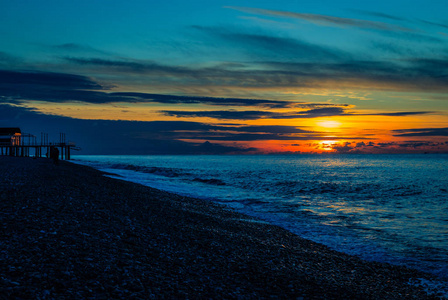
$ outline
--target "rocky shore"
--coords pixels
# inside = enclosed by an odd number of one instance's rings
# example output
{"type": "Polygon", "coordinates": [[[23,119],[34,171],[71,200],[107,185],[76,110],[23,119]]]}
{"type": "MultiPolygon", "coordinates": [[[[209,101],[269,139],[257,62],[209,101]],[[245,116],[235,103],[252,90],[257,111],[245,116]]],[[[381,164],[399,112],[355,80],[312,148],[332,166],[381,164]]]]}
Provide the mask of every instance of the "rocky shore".
{"type": "Polygon", "coordinates": [[[269,298],[292,299],[431,299],[436,298],[408,283],[416,278],[430,278],[425,274],[401,267],[371,262],[331,250],[324,246],[301,238],[287,231],[207,201],[180,196],[132,183],[106,177],[100,171],[63,161],[56,167],[51,160],[15,157],[0,157],[0,299],[205,299],[252,299],[269,298]]]}

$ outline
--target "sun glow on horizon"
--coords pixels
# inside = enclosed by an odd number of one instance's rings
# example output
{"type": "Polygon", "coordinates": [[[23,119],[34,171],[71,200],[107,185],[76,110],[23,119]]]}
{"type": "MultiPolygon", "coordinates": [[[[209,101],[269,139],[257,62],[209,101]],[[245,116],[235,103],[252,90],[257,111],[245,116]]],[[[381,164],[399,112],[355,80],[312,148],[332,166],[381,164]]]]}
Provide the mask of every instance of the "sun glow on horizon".
{"type": "Polygon", "coordinates": [[[335,150],[333,148],[333,146],[337,144],[338,142],[334,140],[325,140],[320,142],[321,146],[321,149],[327,151],[335,150]]]}

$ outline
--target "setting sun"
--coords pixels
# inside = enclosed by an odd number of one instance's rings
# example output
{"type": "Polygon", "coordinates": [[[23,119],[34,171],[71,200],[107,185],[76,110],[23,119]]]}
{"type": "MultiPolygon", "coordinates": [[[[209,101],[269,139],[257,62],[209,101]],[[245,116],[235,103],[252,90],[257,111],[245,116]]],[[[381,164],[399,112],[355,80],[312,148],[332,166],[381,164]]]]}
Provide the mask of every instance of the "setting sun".
{"type": "Polygon", "coordinates": [[[324,140],[326,141],[321,141],[321,148],[326,151],[328,151],[333,150],[333,146],[337,144],[337,141],[331,140],[324,140]]]}

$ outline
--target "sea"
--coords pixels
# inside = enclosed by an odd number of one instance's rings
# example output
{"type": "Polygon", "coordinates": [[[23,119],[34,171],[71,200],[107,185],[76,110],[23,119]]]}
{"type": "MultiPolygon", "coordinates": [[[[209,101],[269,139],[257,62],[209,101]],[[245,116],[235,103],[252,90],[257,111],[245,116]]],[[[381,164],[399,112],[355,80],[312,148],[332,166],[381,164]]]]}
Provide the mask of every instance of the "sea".
{"type": "Polygon", "coordinates": [[[119,178],[177,194],[210,200],[284,228],[304,238],[326,245],[335,250],[358,256],[366,260],[402,265],[435,275],[440,281],[419,283],[431,291],[437,291],[448,295],[448,154],[387,154],[303,155],[183,155],[102,156],[79,155],[73,157],[75,162],[114,174],[119,178]]]}

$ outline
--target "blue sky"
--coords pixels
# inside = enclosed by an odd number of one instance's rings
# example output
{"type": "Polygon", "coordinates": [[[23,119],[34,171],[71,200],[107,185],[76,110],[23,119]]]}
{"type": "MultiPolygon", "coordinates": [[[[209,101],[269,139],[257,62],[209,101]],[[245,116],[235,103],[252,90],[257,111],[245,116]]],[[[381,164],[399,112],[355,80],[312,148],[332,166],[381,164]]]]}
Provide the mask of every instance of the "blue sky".
{"type": "MultiPolygon", "coordinates": [[[[71,132],[70,122],[81,120],[109,120],[116,126],[129,121],[135,126],[125,126],[141,144],[143,153],[150,142],[162,137],[151,136],[142,142],[141,126],[165,121],[168,129],[173,123],[180,126],[172,132],[180,133],[183,125],[199,124],[214,125],[195,136],[194,129],[184,135],[172,135],[167,144],[184,143],[194,147],[210,140],[221,147],[262,152],[278,151],[299,152],[327,151],[373,152],[358,141],[377,145],[376,151],[445,151],[448,105],[448,22],[447,1],[165,1],[0,1],[0,96],[3,113],[0,126],[8,126],[13,123],[29,124],[28,133],[34,127],[29,121],[5,116],[6,112],[17,111],[38,114],[44,131],[52,131],[49,125],[58,115],[62,129],[71,132]],[[259,131],[261,126],[285,126],[286,133],[259,131]],[[235,126],[247,129],[244,133],[235,134],[235,126]]],[[[92,140],[81,137],[86,149],[102,149],[92,140]]]]}

